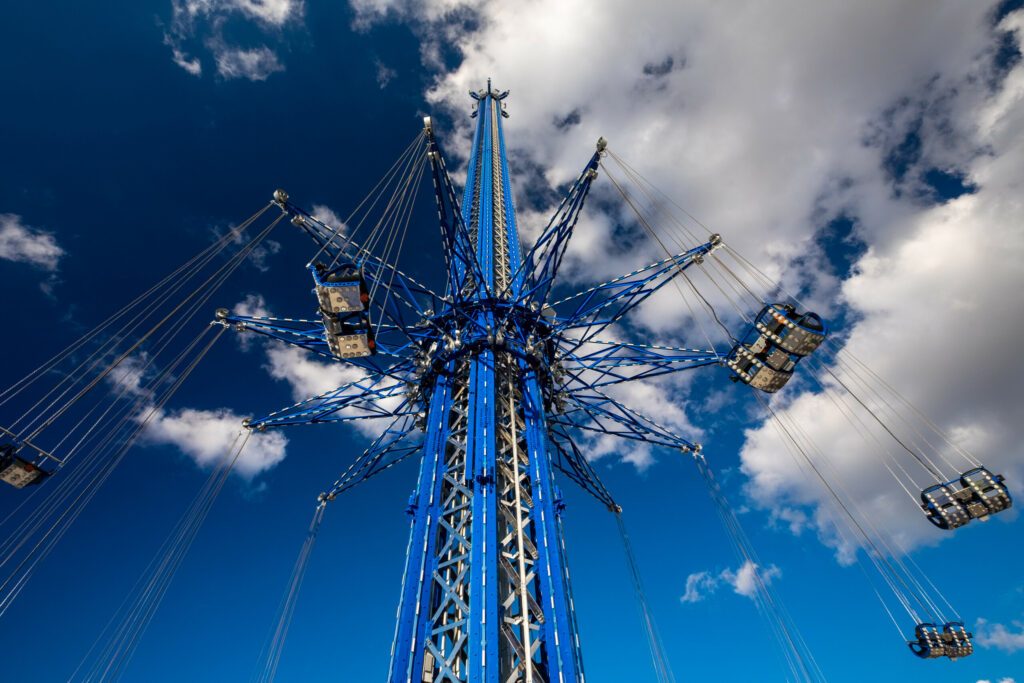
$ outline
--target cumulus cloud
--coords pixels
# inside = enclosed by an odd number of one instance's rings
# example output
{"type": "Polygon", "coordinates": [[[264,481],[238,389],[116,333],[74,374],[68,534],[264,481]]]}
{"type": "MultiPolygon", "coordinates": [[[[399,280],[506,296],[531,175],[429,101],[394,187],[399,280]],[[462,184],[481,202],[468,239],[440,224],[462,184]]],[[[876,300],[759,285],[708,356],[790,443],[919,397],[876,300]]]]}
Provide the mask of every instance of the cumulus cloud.
{"type": "MultiPolygon", "coordinates": [[[[147,425],[142,436],[145,441],[155,444],[173,445],[187,455],[200,467],[214,467],[233,455],[245,437],[241,424],[243,417],[227,409],[210,410],[184,409],[168,412],[157,410],[147,425]]],[[[252,432],[233,469],[248,479],[274,467],[285,458],[288,439],[280,431],[252,432]]]]}
{"type": "Polygon", "coordinates": [[[267,369],[270,375],[276,379],[285,381],[291,389],[293,398],[299,400],[319,395],[343,385],[365,378],[367,374],[358,367],[344,363],[318,360],[313,354],[297,347],[276,343],[266,346],[267,369]]]}
{"type": "Polygon", "coordinates": [[[226,28],[232,21],[248,21],[256,25],[267,37],[279,39],[285,25],[300,21],[304,10],[303,0],[171,0],[171,19],[165,31],[164,42],[171,49],[173,62],[192,75],[199,77],[203,72],[202,59],[194,53],[199,50],[207,53],[213,60],[218,75],[225,79],[243,78],[253,81],[263,81],[273,74],[284,70],[276,51],[267,45],[245,46],[230,43],[225,39],[226,28]]]}
{"type": "MultiPolygon", "coordinates": [[[[656,185],[725,237],[728,243],[827,317],[843,314],[851,323],[839,331],[848,347],[988,464],[1021,482],[1023,453],[1013,436],[1024,410],[1015,395],[1024,378],[1024,365],[1005,361],[1024,319],[1024,303],[1012,293],[1022,285],[1024,150],[1024,64],[1005,57],[1006,40],[1020,47],[1024,11],[996,20],[996,2],[930,4],[754,2],[697,5],[648,1],[597,6],[580,0],[512,4],[489,0],[442,0],[414,4],[397,0],[352,1],[360,27],[400,16],[419,29],[426,65],[458,62],[453,70],[440,69],[427,95],[431,105],[453,112],[452,141],[469,139],[467,90],[483,88],[487,75],[512,92],[506,129],[522,232],[527,240],[535,237],[566,183],[576,176],[600,135],[656,185]],[[848,268],[833,263],[824,247],[828,226],[839,219],[850,223],[848,268]],[[957,180],[965,194],[950,198],[935,191],[935,177],[957,180]],[[587,67],[551,70],[550,64],[581,64],[587,67]],[[531,50],[521,50],[522,35],[532,36],[531,50]]],[[[791,386],[773,406],[799,422],[827,452],[830,470],[863,512],[906,547],[939,539],[877,460],[877,452],[811,387],[791,386]]],[[[741,459],[750,497],[796,533],[814,527],[825,541],[842,549],[826,497],[804,474],[766,424],[747,432],[741,459]]],[[[604,279],[658,255],[654,247],[638,237],[608,183],[599,181],[568,253],[563,272],[578,283],[604,279]]],[[[681,299],[667,288],[633,319],[637,332],[691,346],[701,337],[681,299]]],[[[685,383],[672,396],[687,397],[685,383]]]]}
{"type": "Polygon", "coordinates": [[[704,571],[691,574],[686,578],[685,590],[680,600],[685,603],[694,603],[702,601],[717,591],[718,588],[724,585],[731,587],[734,593],[752,599],[756,598],[758,587],[758,577],[765,587],[781,576],[781,570],[773,565],[764,569],[748,560],[735,570],[727,568],[716,574],[704,571]]]}
{"type": "Polygon", "coordinates": [[[66,252],[59,246],[53,234],[24,225],[20,216],[6,213],[0,215],[0,259],[26,263],[51,273],[57,271],[60,260],[66,252]]]}
{"type": "Polygon", "coordinates": [[[984,647],[998,649],[1010,655],[1024,649],[1024,623],[1016,621],[1009,627],[999,623],[991,623],[984,619],[979,619],[977,623],[975,637],[976,642],[984,647]]]}
{"type": "MultiPolygon", "coordinates": [[[[145,424],[139,439],[144,443],[175,446],[202,468],[214,467],[233,455],[244,433],[242,424],[244,417],[226,408],[210,410],[187,408],[171,411],[155,407],[151,381],[159,372],[146,352],[124,358],[105,378],[119,397],[134,403],[134,421],[145,424]]],[[[244,449],[239,455],[233,471],[248,479],[272,468],[285,458],[288,440],[281,432],[252,432],[244,449]]],[[[254,306],[260,303],[257,299],[242,302],[241,306],[254,306]]]]}

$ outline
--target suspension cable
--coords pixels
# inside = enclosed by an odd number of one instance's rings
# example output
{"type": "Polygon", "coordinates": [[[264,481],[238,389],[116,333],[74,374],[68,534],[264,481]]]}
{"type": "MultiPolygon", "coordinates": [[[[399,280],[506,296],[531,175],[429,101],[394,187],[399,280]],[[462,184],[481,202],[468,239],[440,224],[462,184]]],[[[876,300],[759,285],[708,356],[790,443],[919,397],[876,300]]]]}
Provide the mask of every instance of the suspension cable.
{"type": "Polygon", "coordinates": [[[635,595],[640,610],[657,679],[661,683],[674,683],[675,679],[665,652],[663,643],[648,602],[639,571],[638,564],[620,510],[616,509],[615,516],[634,587],[635,595]]]}
{"type": "Polygon", "coordinates": [[[317,504],[304,541],[294,565],[287,589],[278,611],[278,618],[268,644],[264,649],[263,665],[257,676],[258,683],[273,683],[276,675],[287,637],[293,618],[298,597],[326,508],[326,499],[321,499],[317,504]]]}

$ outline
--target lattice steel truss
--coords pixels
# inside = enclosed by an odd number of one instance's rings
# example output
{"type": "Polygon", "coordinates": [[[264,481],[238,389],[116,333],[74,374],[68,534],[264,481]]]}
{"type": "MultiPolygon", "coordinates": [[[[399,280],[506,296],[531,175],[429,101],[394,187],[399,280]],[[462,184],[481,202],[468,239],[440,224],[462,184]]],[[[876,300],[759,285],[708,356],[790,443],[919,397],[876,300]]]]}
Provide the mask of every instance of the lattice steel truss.
{"type": "MultiPolygon", "coordinates": [[[[323,496],[327,501],[417,452],[422,454],[416,491],[410,500],[411,530],[389,678],[394,683],[584,681],[562,529],[562,501],[553,476],[557,470],[614,510],[617,506],[579,447],[589,431],[690,451],[699,447],[614,399],[604,390],[611,385],[719,363],[725,354],[712,349],[687,349],[603,340],[600,335],[683,270],[718,247],[712,241],[556,302],[550,299],[562,259],[597,172],[603,139],[538,240],[527,250],[520,246],[501,121],[507,92],[495,92],[488,81],[487,89],[472,93],[477,123],[461,206],[427,118],[425,151],[431,166],[446,264],[447,291],[441,296],[353,243],[286,199],[279,206],[333,258],[357,261],[368,283],[391,291],[371,301],[372,318],[379,322],[375,356],[344,360],[363,371],[361,379],[248,423],[252,430],[303,424],[389,418],[389,425],[323,496]]],[[[330,357],[323,326],[315,320],[227,316],[220,321],[330,357]]]]}

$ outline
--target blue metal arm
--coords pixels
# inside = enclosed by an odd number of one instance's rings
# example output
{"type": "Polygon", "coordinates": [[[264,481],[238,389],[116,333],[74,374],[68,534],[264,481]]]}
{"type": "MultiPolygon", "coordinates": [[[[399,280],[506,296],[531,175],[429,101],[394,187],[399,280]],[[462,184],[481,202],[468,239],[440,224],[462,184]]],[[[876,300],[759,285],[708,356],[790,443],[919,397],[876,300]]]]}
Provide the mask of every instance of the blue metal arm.
{"type": "Polygon", "coordinates": [[[216,322],[241,332],[253,332],[312,352],[336,362],[340,362],[358,367],[368,372],[399,379],[405,378],[396,372],[404,366],[404,361],[415,349],[414,327],[402,331],[391,325],[381,325],[376,337],[378,351],[375,356],[359,358],[338,359],[330,351],[326,341],[323,323],[319,320],[227,315],[218,315],[216,322]]]}
{"type": "Polygon", "coordinates": [[[552,418],[552,422],[569,427],[650,443],[659,446],[690,451],[697,450],[698,445],[677,435],[672,431],[596,389],[590,388],[569,394],[568,400],[572,405],[563,413],[552,418]]]}
{"type": "MultiPolygon", "coordinates": [[[[406,396],[407,388],[406,384],[384,375],[376,374],[346,384],[320,395],[306,399],[286,408],[276,411],[265,416],[248,421],[247,426],[252,429],[263,429],[306,424],[341,422],[416,414],[416,407],[406,396]]],[[[411,363],[402,363],[407,369],[411,369],[411,363]]]]}
{"type": "Polygon", "coordinates": [[[555,462],[556,468],[610,509],[615,509],[618,505],[593,468],[589,461],[563,426],[553,425],[549,431],[549,440],[554,448],[558,458],[555,462]]]}
{"type": "Polygon", "coordinates": [[[442,237],[443,254],[446,262],[448,295],[458,301],[462,301],[475,293],[466,289],[466,285],[472,283],[479,292],[474,292],[479,296],[489,297],[487,282],[480,265],[473,242],[463,218],[463,213],[460,206],[439,146],[434,136],[432,127],[428,122],[426,128],[428,147],[428,157],[431,163],[435,194],[442,237]]]}
{"type": "MultiPolygon", "coordinates": [[[[718,351],[593,340],[571,347],[563,356],[563,366],[566,372],[585,386],[596,387],[649,378],[671,373],[698,368],[719,363],[722,356],[718,351]]],[[[579,340],[567,339],[571,345],[579,340]]]]}
{"type": "Polygon", "coordinates": [[[526,254],[522,263],[509,286],[520,283],[523,290],[521,298],[526,305],[536,302],[540,305],[546,303],[557,274],[593,181],[596,177],[600,156],[596,151],[564,198],[542,234],[526,254]]]}
{"type": "Polygon", "coordinates": [[[684,252],[671,256],[632,272],[565,298],[555,303],[556,307],[570,305],[575,306],[568,315],[559,315],[558,332],[582,329],[581,341],[588,341],[610,325],[621,320],[624,316],[690,266],[703,260],[704,256],[718,248],[718,243],[709,242],[684,252]]]}
{"type": "MultiPolygon", "coordinates": [[[[368,283],[376,284],[392,290],[387,298],[394,301],[416,316],[422,316],[427,309],[437,310],[446,300],[431,289],[395,267],[361,248],[359,243],[341,237],[338,230],[330,227],[300,207],[288,202],[283,206],[287,212],[300,218],[292,222],[305,231],[332,261],[352,261],[361,266],[368,283]]],[[[400,327],[405,319],[394,310],[380,311],[388,317],[398,317],[391,322],[400,327]]]]}
{"type": "Polygon", "coordinates": [[[328,500],[333,500],[338,495],[364,482],[374,476],[392,467],[418,451],[422,445],[418,441],[411,443],[407,439],[420,431],[415,425],[415,418],[410,415],[403,415],[394,419],[388,427],[373,442],[346,470],[323,495],[328,500]]]}

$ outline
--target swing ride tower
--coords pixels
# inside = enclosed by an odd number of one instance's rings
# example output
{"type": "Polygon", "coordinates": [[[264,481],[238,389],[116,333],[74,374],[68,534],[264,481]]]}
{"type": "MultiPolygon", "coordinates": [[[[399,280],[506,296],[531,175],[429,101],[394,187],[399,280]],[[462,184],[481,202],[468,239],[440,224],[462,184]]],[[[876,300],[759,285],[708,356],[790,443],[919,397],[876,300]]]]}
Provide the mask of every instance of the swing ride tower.
{"type": "Polygon", "coordinates": [[[583,677],[560,524],[560,513],[547,446],[543,378],[549,375],[543,351],[534,347],[546,322],[539,307],[524,299],[521,254],[502,128],[504,96],[489,88],[476,96],[476,126],[461,217],[479,267],[470,272],[460,266],[456,271],[465,299],[449,340],[442,340],[454,357],[429,361],[439,364],[426,411],[426,435],[417,488],[410,506],[413,522],[390,673],[390,681],[578,681],[583,677]]]}

